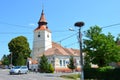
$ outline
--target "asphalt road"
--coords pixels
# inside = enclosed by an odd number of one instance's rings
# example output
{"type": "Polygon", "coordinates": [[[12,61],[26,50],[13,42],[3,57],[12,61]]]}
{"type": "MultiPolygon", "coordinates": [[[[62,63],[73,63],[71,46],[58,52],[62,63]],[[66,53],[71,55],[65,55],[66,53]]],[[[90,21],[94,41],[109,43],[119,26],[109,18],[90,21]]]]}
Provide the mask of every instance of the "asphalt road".
{"type": "Polygon", "coordinates": [[[59,77],[59,76],[64,74],[68,74],[66,73],[56,73],[52,74],[40,73],[30,72],[27,74],[15,75],[11,75],[9,74],[9,70],[7,69],[0,69],[0,80],[67,80],[59,77]]]}

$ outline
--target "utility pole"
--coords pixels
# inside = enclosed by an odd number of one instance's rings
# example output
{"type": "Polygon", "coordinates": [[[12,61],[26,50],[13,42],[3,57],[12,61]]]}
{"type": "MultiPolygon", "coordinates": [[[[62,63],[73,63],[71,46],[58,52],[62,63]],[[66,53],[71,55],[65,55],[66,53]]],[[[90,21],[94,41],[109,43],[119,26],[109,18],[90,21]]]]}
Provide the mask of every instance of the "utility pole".
{"type": "Polygon", "coordinates": [[[80,59],[81,71],[81,79],[79,80],[84,80],[84,68],[83,61],[82,48],[82,38],[81,31],[81,27],[84,26],[84,22],[77,22],[73,25],[79,27],[79,40],[78,38],[80,49],[80,59]]]}

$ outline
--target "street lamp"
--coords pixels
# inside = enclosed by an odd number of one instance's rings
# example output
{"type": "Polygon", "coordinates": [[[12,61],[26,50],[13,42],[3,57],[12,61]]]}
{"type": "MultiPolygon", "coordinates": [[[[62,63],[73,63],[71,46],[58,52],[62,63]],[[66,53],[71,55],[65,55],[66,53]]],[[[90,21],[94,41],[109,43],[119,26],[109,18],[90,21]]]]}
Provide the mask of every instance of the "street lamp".
{"type": "Polygon", "coordinates": [[[80,52],[80,58],[81,70],[81,80],[84,80],[84,74],[83,65],[83,61],[82,48],[82,40],[81,27],[84,26],[84,22],[76,22],[74,25],[74,26],[79,27],[79,37],[78,41],[79,39],[80,52]]]}

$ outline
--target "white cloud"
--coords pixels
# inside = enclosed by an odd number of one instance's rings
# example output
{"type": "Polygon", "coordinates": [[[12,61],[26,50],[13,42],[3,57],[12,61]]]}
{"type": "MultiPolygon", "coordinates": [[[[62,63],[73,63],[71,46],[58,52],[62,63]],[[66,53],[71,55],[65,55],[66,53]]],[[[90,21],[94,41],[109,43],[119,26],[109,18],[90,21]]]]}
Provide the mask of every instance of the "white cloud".
{"type": "Polygon", "coordinates": [[[32,23],[28,24],[31,26],[36,26],[36,24],[32,23]]]}

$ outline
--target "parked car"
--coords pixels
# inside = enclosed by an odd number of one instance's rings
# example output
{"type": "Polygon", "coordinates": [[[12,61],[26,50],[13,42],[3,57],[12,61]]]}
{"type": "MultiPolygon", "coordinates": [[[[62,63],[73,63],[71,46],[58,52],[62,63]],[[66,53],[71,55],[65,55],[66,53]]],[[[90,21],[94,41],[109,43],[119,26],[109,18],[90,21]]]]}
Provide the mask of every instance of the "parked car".
{"type": "Polygon", "coordinates": [[[10,70],[9,74],[10,72],[10,76],[12,74],[27,74],[28,70],[28,67],[26,66],[16,66],[11,69],[10,70]]]}

